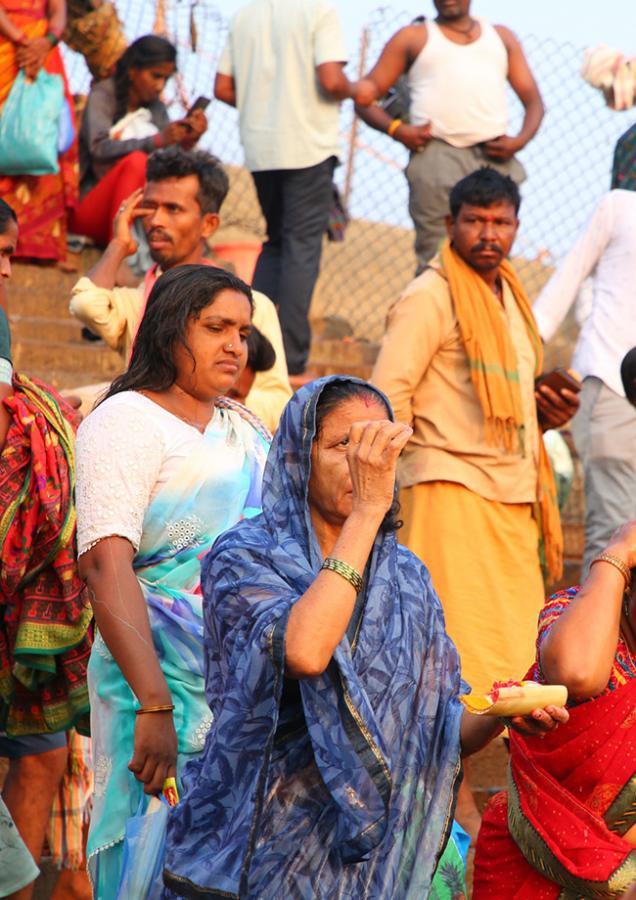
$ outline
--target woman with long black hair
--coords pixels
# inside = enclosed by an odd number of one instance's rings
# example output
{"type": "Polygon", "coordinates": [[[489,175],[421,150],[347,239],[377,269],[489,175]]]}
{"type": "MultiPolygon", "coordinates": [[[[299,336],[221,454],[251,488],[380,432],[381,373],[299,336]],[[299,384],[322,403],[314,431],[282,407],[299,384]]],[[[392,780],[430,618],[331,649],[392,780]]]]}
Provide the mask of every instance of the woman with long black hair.
{"type": "Polygon", "coordinates": [[[176,71],[176,49],[170,41],[154,35],[147,35],[139,38],[130,45],[118,62],[114,76],[97,83],[90,92],[80,131],[80,190],[82,198],[72,220],[71,227],[74,232],[90,236],[99,246],[105,246],[112,237],[112,222],[122,202],[145,183],[147,155],[159,147],[175,144],[191,149],[207,128],[207,121],[202,110],[196,110],[182,120],[170,122],[161,94],[166,84],[176,71]]]}
{"type": "Polygon", "coordinates": [[[200,586],[200,560],[221,532],[260,510],[260,487],[268,443],[263,426],[246,409],[224,397],[245,367],[252,310],[251,289],[232,274],[210,266],[190,265],[168,270],[154,285],[139,328],[128,371],[114,382],[107,396],[81,425],[77,443],[78,551],[81,571],[89,586],[98,632],[88,668],[95,779],[94,805],[88,844],[89,866],[96,900],[107,900],[117,895],[126,822],[151,795],[160,792],[166,778],[179,775],[183,763],[200,753],[212,718],[204,697],[203,627],[200,586]]]}

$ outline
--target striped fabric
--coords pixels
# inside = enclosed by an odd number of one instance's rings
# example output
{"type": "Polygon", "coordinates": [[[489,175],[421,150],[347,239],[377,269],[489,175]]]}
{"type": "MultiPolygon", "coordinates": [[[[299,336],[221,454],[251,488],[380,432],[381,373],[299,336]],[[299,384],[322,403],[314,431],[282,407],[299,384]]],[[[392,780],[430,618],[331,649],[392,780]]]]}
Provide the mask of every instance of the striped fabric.
{"type": "Polygon", "coordinates": [[[84,830],[88,826],[92,806],[93,776],[90,739],[79,735],[74,729],[67,734],[69,752],[67,769],[53,802],[49,823],[47,838],[52,859],[57,867],[77,871],[86,867],[85,853],[84,830]]]}

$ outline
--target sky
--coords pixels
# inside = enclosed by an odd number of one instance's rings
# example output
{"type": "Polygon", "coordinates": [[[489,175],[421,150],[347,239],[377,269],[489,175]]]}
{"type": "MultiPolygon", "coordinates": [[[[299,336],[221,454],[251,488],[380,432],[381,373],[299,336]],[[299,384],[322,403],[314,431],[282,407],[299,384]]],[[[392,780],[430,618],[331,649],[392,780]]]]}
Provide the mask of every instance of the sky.
{"type": "MultiPolygon", "coordinates": [[[[608,189],[613,148],[618,137],[636,120],[635,109],[619,113],[607,109],[599,92],[586,85],[580,74],[584,47],[604,43],[630,56],[636,56],[636,30],[632,26],[634,0],[472,0],[472,13],[512,28],[519,35],[546,104],[546,115],[536,138],[519,154],[528,174],[523,194],[522,227],[517,242],[518,252],[528,257],[560,258],[583,227],[600,196],[608,189]]],[[[406,182],[402,170],[409,159],[404,146],[359,124],[355,146],[349,139],[353,116],[351,103],[343,103],[341,116],[343,161],[335,176],[341,188],[350,183],[349,211],[356,217],[410,228],[406,182]]],[[[196,55],[190,49],[190,2],[166,0],[168,30],[179,49],[179,65],[186,102],[201,94],[211,96],[214,73],[228,18],[248,0],[199,0],[194,8],[199,40],[196,55]]],[[[365,24],[372,22],[366,68],[370,68],[390,34],[417,14],[436,15],[431,0],[348,0],[331,0],[340,12],[349,52],[349,77],[356,77],[361,32],[365,24]]],[[[235,111],[219,103],[210,106],[211,126],[202,143],[226,163],[243,163],[235,111]]],[[[155,1],[115,0],[130,39],[153,29],[155,1]]],[[[82,59],[65,51],[73,90],[87,90],[91,82],[82,59]]],[[[510,91],[510,134],[519,128],[522,109],[510,91]]],[[[181,106],[171,106],[171,115],[179,115],[181,106]]]]}
{"type": "MultiPolygon", "coordinates": [[[[605,43],[623,51],[627,55],[636,55],[636,29],[631,26],[634,20],[634,0],[511,0],[473,0],[471,7],[472,13],[511,28],[521,36],[531,34],[540,37],[553,37],[560,41],[567,41],[580,46],[591,44],[605,43]]],[[[355,49],[358,34],[369,14],[383,4],[377,0],[332,0],[339,11],[346,31],[349,49],[355,49]]],[[[433,16],[435,12],[432,0],[392,0],[390,5],[414,16],[418,14],[433,16]]],[[[223,0],[221,5],[226,16],[245,4],[247,0],[223,0]]]]}
{"type": "MultiPolygon", "coordinates": [[[[546,251],[553,260],[564,254],[587,220],[600,196],[607,190],[615,139],[634,122],[634,110],[618,113],[607,109],[599,93],[586,85],[580,75],[584,48],[604,43],[630,56],[636,56],[636,29],[632,28],[634,0],[472,0],[471,13],[511,28],[521,40],[543,96],[547,111],[538,135],[520,155],[529,175],[524,194],[522,228],[517,243],[518,250],[531,258],[546,251]]],[[[401,170],[407,159],[403,148],[364,127],[360,127],[350,210],[355,216],[408,226],[406,186],[401,170]]],[[[419,13],[433,18],[436,13],[431,0],[332,0],[341,15],[350,56],[350,78],[356,75],[355,67],[362,28],[370,20],[381,24],[382,33],[372,30],[367,69],[373,64],[384,41],[401,25],[419,13]]],[[[521,109],[515,97],[510,96],[511,132],[520,126],[521,109]]],[[[224,0],[219,6],[227,18],[247,0],[224,0]]],[[[347,105],[343,103],[343,118],[346,125],[347,105]]],[[[343,166],[338,177],[343,181],[343,166]]]]}

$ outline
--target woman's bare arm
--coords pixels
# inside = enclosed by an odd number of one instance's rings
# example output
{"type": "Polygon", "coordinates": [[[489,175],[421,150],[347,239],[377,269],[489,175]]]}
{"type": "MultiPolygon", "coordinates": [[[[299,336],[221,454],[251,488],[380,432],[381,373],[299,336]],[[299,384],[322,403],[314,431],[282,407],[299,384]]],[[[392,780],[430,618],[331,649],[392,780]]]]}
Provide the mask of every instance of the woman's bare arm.
{"type": "MultiPolygon", "coordinates": [[[[101,635],[141,706],[162,706],[172,704],[171,695],[154,648],[145,599],[133,569],[134,548],[126,538],[109,537],[102,540],[80,557],[80,573],[87,581],[96,622],[101,635]]],[[[163,712],[137,716],[135,731],[135,748],[129,767],[144,784],[147,793],[156,795],[161,789],[166,777],[175,774],[177,743],[172,716],[163,712]]]]}
{"type": "MultiPolygon", "coordinates": [[[[353,489],[353,507],[336,540],[331,555],[351,566],[359,572],[363,572],[382,521],[392,502],[397,458],[413,431],[407,426],[385,420],[377,420],[366,423],[355,423],[351,429],[347,454],[353,489]]],[[[320,675],[326,668],[335,649],[347,630],[356,599],[356,591],[348,581],[335,572],[322,569],[311,586],[292,607],[286,633],[286,668],[289,675],[298,678],[320,675]]]]}
{"type": "MultiPolygon", "coordinates": [[[[542,643],[540,651],[541,668],[547,682],[565,684],[571,696],[582,700],[598,695],[607,685],[616,652],[625,587],[624,577],[616,567],[605,561],[594,564],[578,595],[552,626],[542,643]]],[[[631,569],[636,563],[636,523],[632,522],[618,529],[607,548],[606,552],[620,559],[631,569]]]]}

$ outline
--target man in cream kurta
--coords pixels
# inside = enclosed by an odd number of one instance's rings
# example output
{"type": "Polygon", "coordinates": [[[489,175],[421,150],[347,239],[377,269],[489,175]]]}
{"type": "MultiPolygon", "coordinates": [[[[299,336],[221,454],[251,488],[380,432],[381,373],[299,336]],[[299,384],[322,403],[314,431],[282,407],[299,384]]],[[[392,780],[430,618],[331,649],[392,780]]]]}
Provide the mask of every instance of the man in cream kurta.
{"type": "MultiPolygon", "coordinates": [[[[229,187],[227,176],[218,160],[204,151],[188,151],[173,147],[157,151],[149,157],[147,183],[144,192],[137,192],[122,205],[115,222],[113,239],[96,265],[73,288],[70,311],[100,337],[127,362],[148,295],[157,277],[165,270],[182,264],[210,262],[204,258],[205,243],[219,226],[219,211],[229,187]],[[124,261],[137,250],[131,228],[134,218],[141,218],[154,263],[140,286],[128,287],[121,285],[129,273],[124,261]]],[[[291,395],[280,326],[275,307],[266,295],[254,291],[253,324],[268,338],[276,354],[276,362],[271,370],[257,373],[246,403],[272,431],[276,429],[281,412],[291,395]]],[[[93,385],[73,391],[82,397],[89,411],[104,385],[93,385]]]]}
{"type": "Polygon", "coordinates": [[[477,693],[488,690],[495,680],[523,677],[533,660],[537,616],[544,599],[535,508],[538,499],[540,432],[537,409],[539,402],[543,424],[556,425],[566,421],[576,408],[576,400],[547,394],[538,401],[535,392],[537,352],[532,333],[507,281],[499,274],[499,266],[511,248],[517,229],[518,191],[512,180],[486,168],[460,180],[451,193],[459,204],[448,224],[453,249],[492,290],[516,356],[517,370],[511,376],[519,385],[523,420],[519,444],[511,450],[488,438],[485,416],[471,374],[469,360],[447,279],[438,258],[408,286],[389,312],[387,329],[372,380],[389,395],[397,419],[413,425],[414,433],[403,454],[399,471],[404,528],[401,539],[427,564],[444,607],[448,630],[460,652],[463,676],[477,693]]]}
{"type": "MultiPolygon", "coordinates": [[[[447,630],[458,647],[463,677],[477,694],[488,691],[495,680],[522,679],[533,661],[537,619],[544,597],[538,530],[539,471],[542,467],[538,408],[546,425],[560,425],[573,414],[577,398],[535,394],[535,376],[541,349],[527,299],[508,265],[505,279],[501,271],[518,228],[519,191],[514,182],[491,168],[483,168],[457,182],[450,194],[451,215],[447,219],[450,244],[443,245],[440,255],[408,287],[389,312],[387,329],[372,380],[388,394],[397,419],[414,427],[398,471],[404,527],[400,538],[428,567],[444,608],[447,630]],[[496,400],[509,397],[515,412],[514,442],[498,441],[484,407],[496,400]],[[454,285],[462,284],[467,297],[453,296],[449,283],[452,264],[454,285]],[[474,364],[483,363],[481,384],[474,364]],[[471,307],[476,297],[485,309],[471,307]]],[[[457,818],[474,839],[481,823],[467,778],[460,791],[457,818]]]]}

